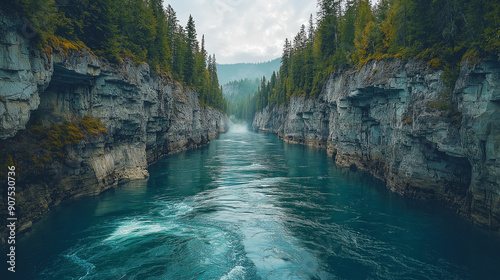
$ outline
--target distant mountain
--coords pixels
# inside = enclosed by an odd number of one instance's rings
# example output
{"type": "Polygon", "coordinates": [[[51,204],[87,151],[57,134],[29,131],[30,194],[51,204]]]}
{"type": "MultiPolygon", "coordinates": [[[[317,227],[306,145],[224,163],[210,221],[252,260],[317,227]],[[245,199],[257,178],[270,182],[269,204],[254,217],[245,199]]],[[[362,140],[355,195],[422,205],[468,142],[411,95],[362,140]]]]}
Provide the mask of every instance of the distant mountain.
{"type": "Polygon", "coordinates": [[[254,106],[255,102],[252,98],[257,91],[261,81],[257,78],[253,79],[243,79],[236,81],[232,81],[227,83],[223,85],[223,94],[229,105],[229,113],[237,119],[242,120],[250,120],[253,116],[254,111],[253,107],[249,110],[249,106],[254,106]]]}
{"type": "Polygon", "coordinates": [[[260,84],[260,79],[256,78],[252,79],[247,79],[235,80],[227,83],[223,85],[223,94],[226,99],[231,98],[238,96],[243,96],[245,99],[249,95],[255,94],[257,91],[260,84]]]}
{"type": "Polygon", "coordinates": [[[260,80],[262,76],[266,76],[266,79],[269,79],[273,71],[278,72],[280,66],[281,60],[282,59],[278,58],[267,62],[259,63],[248,63],[226,64],[217,64],[217,72],[219,80],[219,84],[224,85],[231,81],[238,81],[244,79],[250,79],[252,80],[257,78],[260,80]]]}

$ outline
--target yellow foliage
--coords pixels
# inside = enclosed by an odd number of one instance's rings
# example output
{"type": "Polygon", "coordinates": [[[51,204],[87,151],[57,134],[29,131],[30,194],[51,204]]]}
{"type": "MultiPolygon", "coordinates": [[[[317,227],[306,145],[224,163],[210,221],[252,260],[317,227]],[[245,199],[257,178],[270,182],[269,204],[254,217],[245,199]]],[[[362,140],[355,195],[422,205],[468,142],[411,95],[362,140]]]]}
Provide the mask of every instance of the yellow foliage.
{"type": "Polygon", "coordinates": [[[379,52],[376,52],[373,56],[374,59],[378,61],[389,58],[390,57],[389,55],[385,53],[383,54],[379,52]]]}
{"type": "Polygon", "coordinates": [[[50,59],[50,55],[55,51],[58,51],[64,55],[64,57],[68,55],[70,50],[79,51],[83,49],[87,49],[91,53],[93,52],[82,42],[72,42],[62,37],[51,35],[46,38],[44,43],[39,47],[50,59]]]}
{"type": "Polygon", "coordinates": [[[93,119],[88,115],[85,115],[78,123],[78,125],[82,128],[84,133],[85,131],[87,135],[95,136],[101,133],[107,133],[107,131],[103,124],[97,120],[93,119]]]}
{"type": "Polygon", "coordinates": [[[372,43],[371,37],[372,33],[372,32],[375,28],[375,24],[371,19],[366,25],[364,29],[363,30],[362,47],[367,51],[370,47],[370,43],[372,43]]]}
{"type": "Polygon", "coordinates": [[[71,122],[66,122],[49,127],[45,127],[37,125],[31,126],[28,130],[28,132],[40,148],[49,151],[49,153],[44,153],[40,158],[41,161],[46,163],[51,161],[55,156],[64,159],[66,156],[66,147],[78,144],[83,139],[101,134],[106,134],[107,131],[103,124],[87,115],[82,118],[83,119],[71,122]]]}
{"type": "Polygon", "coordinates": [[[470,61],[468,62],[474,65],[480,62],[480,55],[478,51],[476,50],[470,50],[466,53],[465,53],[463,57],[461,62],[463,62],[467,60],[470,61]]]}
{"type": "Polygon", "coordinates": [[[128,49],[123,49],[121,53],[122,58],[131,58],[135,63],[136,61],[137,60],[135,55],[128,49]]]}
{"type": "Polygon", "coordinates": [[[380,24],[380,30],[383,34],[382,39],[383,45],[385,49],[386,50],[387,50],[391,47],[391,43],[395,41],[396,35],[396,30],[394,26],[399,8],[399,4],[396,0],[391,6],[387,13],[387,16],[385,20],[380,24]]]}
{"type": "Polygon", "coordinates": [[[435,69],[440,69],[440,65],[441,66],[439,58],[434,58],[432,59],[428,62],[428,64],[429,66],[435,69]]]}

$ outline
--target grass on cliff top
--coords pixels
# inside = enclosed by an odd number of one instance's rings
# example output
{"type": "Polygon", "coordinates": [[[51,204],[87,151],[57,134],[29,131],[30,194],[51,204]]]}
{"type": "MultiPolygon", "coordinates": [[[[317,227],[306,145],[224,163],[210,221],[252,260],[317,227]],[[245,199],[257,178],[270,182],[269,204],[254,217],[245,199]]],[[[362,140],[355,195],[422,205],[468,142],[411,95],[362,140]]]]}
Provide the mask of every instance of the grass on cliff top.
{"type": "Polygon", "coordinates": [[[95,56],[91,49],[86,46],[83,42],[79,41],[71,41],[62,37],[54,35],[50,35],[45,38],[39,43],[39,47],[49,60],[51,55],[54,51],[58,51],[64,55],[64,56],[68,56],[70,50],[76,51],[80,51],[83,49],[85,49],[95,56]]]}
{"type": "Polygon", "coordinates": [[[82,119],[71,122],[66,122],[52,126],[48,128],[38,125],[31,126],[27,131],[33,138],[38,140],[39,147],[49,152],[43,159],[45,162],[49,162],[56,157],[63,160],[67,157],[66,149],[65,148],[79,143],[83,139],[87,137],[91,138],[101,133],[107,133],[106,128],[98,121],[91,118],[90,116],[86,115],[82,119]]]}
{"type": "Polygon", "coordinates": [[[3,141],[5,145],[0,150],[0,179],[5,180],[6,176],[5,171],[7,166],[15,165],[18,173],[23,174],[25,178],[31,175],[42,175],[47,168],[55,165],[61,165],[70,157],[69,152],[69,148],[76,145],[85,139],[91,139],[108,133],[106,129],[102,123],[87,115],[82,118],[74,121],[55,124],[48,127],[41,125],[39,120],[25,130],[19,132],[15,137],[3,141]]]}

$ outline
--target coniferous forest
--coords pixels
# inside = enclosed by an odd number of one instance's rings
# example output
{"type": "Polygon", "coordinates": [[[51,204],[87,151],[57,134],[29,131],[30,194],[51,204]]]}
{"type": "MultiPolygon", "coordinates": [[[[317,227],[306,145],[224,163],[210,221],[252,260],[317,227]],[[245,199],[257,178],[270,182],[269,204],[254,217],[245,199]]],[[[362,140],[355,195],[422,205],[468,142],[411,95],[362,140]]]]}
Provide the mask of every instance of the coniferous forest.
{"type": "Polygon", "coordinates": [[[64,0],[3,0],[2,9],[8,13],[23,19],[27,25],[25,32],[33,34],[33,40],[38,47],[48,53],[55,47],[66,49],[87,48],[96,55],[105,58],[111,62],[120,63],[125,59],[131,59],[136,63],[148,63],[155,74],[168,76],[198,91],[201,103],[223,111],[227,110],[227,103],[224,99],[218,82],[215,55],[208,55],[204,45],[204,36],[201,43],[197,40],[197,36],[194,19],[190,16],[184,27],[180,24],[175,12],[169,4],[165,9],[162,0],[80,0],[76,1],[64,0]]]}
{"type": "MultiPolygon", "coordinates": [[[[285,40],[282,53],[280,70],[268,80],[263,79],[252,105],[246,105],[259,110],[268,105],[286,104],[293,95],[316,97],[321,90],[324,80],[331,72],[348,67],[360,67],[370,60],[394,58],[425,60],[432,68],[443,70],[446,83],[451,88],[457,78],[460,64],[465,58],[478,59],[500,51],[500,2],[492,0],[380,0],[374,5],[370,0],[318,0],[318,12],[315,19],[311,16],[308,24],[302,26],[294,38],[285,40]]],[[[27,20],[39,47],[50,51],[51,45],[63,44],[70,47],[86,47],[97,55],[118,63],[127,58],[133,59],[137,63],[146,62],[159,74],[166,74],[199,92],[201,103],[226,111],[228,106],[218,81],[215,55],[208,55],[203,41],[198,42],[194,19],[190,16],[184,28],[170,5],[164,10],[161,0],[83,0],[79,1],[57,0],[5,0],[5,10],[27,20]]]]}
{"type": "Polygon", "coordinates": [[[320,93],[324,79],[332,72],[351,67],[360,67],[369,61],[393,58],[400,58],[404,60],[419,59],[427,62],[429,66],[442,71],[447,86],[451,89],[457,79],[461,62],[465,59],[477,60],[500,51],[500,2],[496,0],[381,0],[375,5],[368,0],[318,0],[319,11],[314,25],[312,14],[308,26],[304,25],[293,39],[285,39],[279,72],[268,81],[263,79],[255,100],[257,112],[266,106],[286,104],[293,95],[315,97],[320,93]]]}
{"type": "Polygon", "coordinates": [[[224,84],[223,88],[225,97],[229,105],[229,113],[238,120],[242,120],[250,123],[254,117],[255,109],[255,93],[258,89],[260,85],[260,81],[257,77],[256,79],[243,79],[232,81],[228,83],[224,84]]]}

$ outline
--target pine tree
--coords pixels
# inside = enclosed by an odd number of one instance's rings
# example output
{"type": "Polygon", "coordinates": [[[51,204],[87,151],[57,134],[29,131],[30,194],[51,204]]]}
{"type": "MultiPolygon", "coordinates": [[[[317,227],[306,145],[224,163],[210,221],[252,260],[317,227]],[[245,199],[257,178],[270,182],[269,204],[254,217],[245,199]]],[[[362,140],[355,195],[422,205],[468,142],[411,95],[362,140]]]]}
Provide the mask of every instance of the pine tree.
{"type": "Polygon", "coordinates": [[[195,58],[197,51],[196,31],[193,17],[190,14],[186,27],[186,44],[184,64],[184,80],[186,84],[193,84],[195,76],[195,58]]]}
{"type": "Polygon", "coordinates": [[[355,25],[357,14],[357,6],[353,0],[346,2],[346,7],[345,12],[341,25],[341,35],[340,46],[342,51],[346,54],[352,52],[354,48],[355,30],[355,25]]]}
{"type": "Polygon", "coordinates": [[[374,43],[372,39],[372,32],[375,28],[372,15],[370,2],[367,0],[359,0],[357,8],[358,12],[355,24],[355,36],[354,41],[355,51],[352,56],[353,62],[354,64],[359,63],[363,64],[366,60],[370,54],[374,53],[374,43]]]}
{"type": "Polygon", "coordinates": [[[177,35],[178,25],[179,23],[175,11],[170,4],[168,4],[166,9],[165,10],[166,23],[165,21],[166,29],[166,37],[169,48],[171,50],[172,56],[169,63],[171,65],[173,65],[174,61],[173,62],[174,57],[178,55],[178,50],[175,49],[175,42],[177,35]]]}
{"type": "Polygon", "coordinates": [[[65,34],[57,33],[55,34],[71,40],[81,40],[97,54],[104,56],[114,62],[120,62],[120,38],[119,34],[120,32],[117,24],[118,10],[116,6],[116,1],[110,0],[95,0],[97,1],[82,0],[70,5],[63,5],[58,8],[65,14],[67,18],[71,18],[71,24],[73,27],[75,38],[67,38],[65,34]],[[92,36],[87,35],[92,33],[92,36]]]}
{"type": "Polygon", "coordinates": [[[483,43],[481,47],[485,50],[489,52],[500,52],[500,3],[497,1],[485,1],[484,6],[487,11],[484,15],[485,25],[484,30],[481,35],[483,43]]]}
{"type": "Polygon", "coordinates": [[[153,14],[157,22],[156,27],[156,37],[150,51],[148,53],[149,58],[148,62],[154,67],[152,68],[157,68],[157,72],[161,68],[165,70],[169,70],[170,66],[171,54],[170,48],[168,43],[167,34],[166,15],[161,0],[149,0],[152,2],[150,4],[153,10],[153,14]]]}
{"type": "Polygon", "coordinates": [[[215,54],[213,54],[212,59],[212,66],[210,70],[209,68],[210,80],[212,87],[212,94],[214,94],[214,95],[218,92],[219,88],[219,84],[218,80],[217,69],[216,57],[215,54]]]}
{"type": "Polygon", "coordinates": [[[179,81],[185,81],[184,74],[185,60],[187,49],[186,38],[185,34],[184,29],[180,24],[175,28],[176,32],[174,33],[173,62],[172,64],[173,68],[173,74],[175,79],[179,81]]]}
{"type": "Polygon", "coordinates": [[[397,50],[399,48],[400,42],[398,42],[398,38],[397,34],[398,30],[396,29],[398,21],[398,14],[400,10],[400,5],[396,0],[393,5],[391,5],[387,11],[386,17],[382,20],[380,27],[382,40],[381,53],[389,53],[394,54],[397,50]]]}
{"type": "Polygon", "coordinates": [[[339,25],[340,3],[333,0],[319,0],[320,11],[318,12],[318,16],[320,21],[318,29],[319,43],[319,47],[322,57],[325,58],[332,57],[335,53],[338,48],[339,36],[339,25]]]}
{"type": "Polygon", "coordinates": [[[308,44],[311,44],[311,46],[314,42],[315,32],[315,28],[313,22],[313,17],[311,13],[310,15],[308,29],[308,44]]]}
{"type": "Polygon", "coordinates": [[[136,60],[138,61],[145,62],[147,58],[148,49],[153,46],[156,35],[156,21],[154,17],[152,8],[144,3],[143,0],[131,0],[121,3],[123,4],[117,6],[120,17],[117,18],[120,31],[125,40],[123,40],[123,47],[133,53],[136,60]]]}

